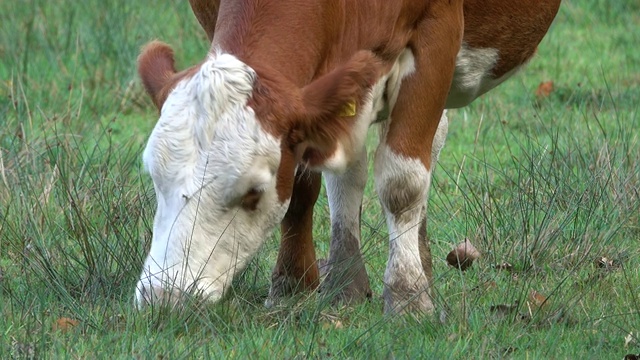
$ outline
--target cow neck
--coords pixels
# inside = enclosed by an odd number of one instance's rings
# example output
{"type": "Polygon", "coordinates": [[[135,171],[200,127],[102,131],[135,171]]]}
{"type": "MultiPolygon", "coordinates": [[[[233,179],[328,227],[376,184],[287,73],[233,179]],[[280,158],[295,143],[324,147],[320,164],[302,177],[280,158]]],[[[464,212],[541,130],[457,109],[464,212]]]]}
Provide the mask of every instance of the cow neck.
{"type": "Polygon", "coordinates": [[[316,75],[323,61],[322,54],[326,53],[326,41],[328,37],[322,18],[324,7],[318,2],[279,0],[225,0],[221,2],[212,48],[233,54],[251,67],[268,66],[296,86],[301,87],[309,83],[316,75]]]}

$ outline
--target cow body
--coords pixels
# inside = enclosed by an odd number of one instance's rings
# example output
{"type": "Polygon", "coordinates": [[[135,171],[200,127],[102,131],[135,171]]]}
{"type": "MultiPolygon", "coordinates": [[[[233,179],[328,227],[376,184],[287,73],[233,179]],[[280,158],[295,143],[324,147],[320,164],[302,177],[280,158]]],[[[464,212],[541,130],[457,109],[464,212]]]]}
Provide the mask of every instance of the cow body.
{"type": "Polygon", "coordinates": [[[329,2],[272,0],[207,1],[191,0],[192,9],[213,43],[205,61],[180,73],[174,68],[172,50],[157,41],[147,46],[139,59],[139,71],[146,88],[162,113],[145,149],[144,162],[153,179],[158,202],[151,248],[136,290],[138,304],[162,300],[177,301],[181,293],[192,288],[213,301],[221,298],[236,272],[254,255],[277,223],[281,222],[282,242],[274,272],[268,303],[301,290],[317,288],[319,281],[312,236],[312,213],[320,188],[320,171],[325,175],[332,221],[329,272],[320,290],[346,301],[360,300],[372,294],[360,251],[360,212],[367,175],[365,140],[370,125],[377,121],[383,129],[375,158],[375,186],[386,216],[390,237],[389,256],[384,278],[385,312],[429,311],[434,307],[430,298],[431,260],[426,232],[426,202],[432,172],[445,139],[448,125],[444,109],[464,106],[509,77],[531,57],[557,12],[560,0],[536,0],[513,2],[504,0],[356,1],[342,0],[329,2]]]}

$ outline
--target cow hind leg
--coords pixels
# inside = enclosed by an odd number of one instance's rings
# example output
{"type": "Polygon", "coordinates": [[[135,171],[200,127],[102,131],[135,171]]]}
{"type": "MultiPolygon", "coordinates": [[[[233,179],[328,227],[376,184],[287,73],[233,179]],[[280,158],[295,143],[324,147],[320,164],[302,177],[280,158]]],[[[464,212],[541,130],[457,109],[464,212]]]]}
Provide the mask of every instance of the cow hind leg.
{"type": "Polygon", "coordinates": [[[272,282],[268,298],[264,304],[269,307],[284,297],[291,296],[303,291],[316,289],[319,284],[319,276],[312,234],[313,220],[313,207],[318,197],[321,185],[321,177],[319,173],[310,172],[300,168],[296,176],[291,201],[287,212],[281,224],[281,242],[276,264],[272,273],[272,282]]]}
{"type": "Polygon", "coordinates": [[[327,275],[321,287],[321,292],[333,298],[334,302],[355,303],[371,297],[370,285],[360,248],[360,220],[362,200],[367,178],[367,172],[366,151],[363,149],[358,160],[348,168],[346,172],[342,174],[324,173],[330,206],[331,228],[331,240],[327,275]]]}

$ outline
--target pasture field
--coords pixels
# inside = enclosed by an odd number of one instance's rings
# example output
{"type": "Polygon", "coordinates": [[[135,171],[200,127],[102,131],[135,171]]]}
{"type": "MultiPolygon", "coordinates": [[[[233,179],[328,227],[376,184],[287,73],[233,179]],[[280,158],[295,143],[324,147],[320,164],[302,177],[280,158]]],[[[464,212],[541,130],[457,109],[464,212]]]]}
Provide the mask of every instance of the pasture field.
{"type": "MultiPolygon", "coordinates": [[[[364,202],[362,245],[374,293],[371,302],[351,307],[334,307],[314,293],[302,296],[275,310],[263,307],[278,246],[278,234],[274,234],[236,282],[228,298],[214,306],[188,306],[174,313],[158,307],[137,311],[132,303],[133,289],[150,241],[155,204],[152,182],[142,171],[141,152],[157,117],[137,78],[135,60],[143,43],[158,38],[173,45],[181,68],[198,62],[208,50],[207,42],[186,1],[57,1],[33,0],[29,1],[0,1],[0,358],[257,358],[280,359],[330,358],[531,359],[570,358],[611,359],[640,353],[640,61],[640,1],[565,0],[551,31],[541,45],[537,56],[524,71],[466,109],[450,111],[450,132],[436,172],[429,201],[429,232],[434,260],[436,314],[420,319],[383,316],[381,295],[388,243],[386,225],[370,180],[364,202]],[[446,265],[446,253],[467,237],[484,255],[463,273],[446,265]],[[551,80],[555,86],[548,96],[536,97],[538,84],[551,80]]],[[[330,226],[327,201],[322,195],[316,207],[315,238],[319,258],[327,257],[330,226]]],[[[374,129],[371,136],[371,157],[377,140],[374,129]]]]}

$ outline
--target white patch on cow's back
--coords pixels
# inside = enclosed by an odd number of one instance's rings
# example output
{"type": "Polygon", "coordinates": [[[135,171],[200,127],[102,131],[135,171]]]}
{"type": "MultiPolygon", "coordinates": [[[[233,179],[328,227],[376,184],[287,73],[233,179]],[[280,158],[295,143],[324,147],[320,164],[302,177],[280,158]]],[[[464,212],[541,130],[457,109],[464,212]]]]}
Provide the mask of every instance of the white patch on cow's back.
{"type": "Polygon", "coordinates": [[[366,99],[362,105],[357,111],[357,118],[351,130],[348,142],[338,144],[333,155],[327,159],[324,163],[313,169],[316,170],[327,171],[337,173],[343,173],[350,164],[357,159],[364,147],[368,130],[371,124],[376,121],[378,113],[383,109],[386,102],[390,114],[397,100],[397,99],[403,79],[415,71],[415,62],[413,54],[410,49],[406,48],[399,56],[389,72],[380,78],[372,88],[366,99]]]}
{"type": "Polygon", "coordinates": [[[492,89],[513,75],[519,68],[514,69],[497,79],[493,77],[492,72],[499,58],[499,53],[497,49],[491,48],[471,48],[468,44],[463,43],[456,59],[456,67],[449,95],[446,104],[446,108],[458,108],[463,107],[469,104],[478,97],[492,89]]]}
{"type": "Polygon", "coordinates": [[[153,300],[153,294],[173,293],[164,289],[173,285],[179,291],[195,288],[211,300],[218,300],[229,286],[236,272],[241,269],[262,244],[272,229],[283,217],[288,205],[279,201],[276,189],[276,172],[280,162],[280,140],[263,130],[247,102],[252,93],[256,72],[231,55],[221,54],[208,58],[194,75],[180,82],[169,95],[162,109],[161,116],[151,135],[142,158],[153,180],[158,204],[154,225],[153,241],[137,287],[136,298],[139,304],[153,300]],[[243,209],[241,202],[242,198],[250,189],[263,193],[255,210],[243,209]]]}

